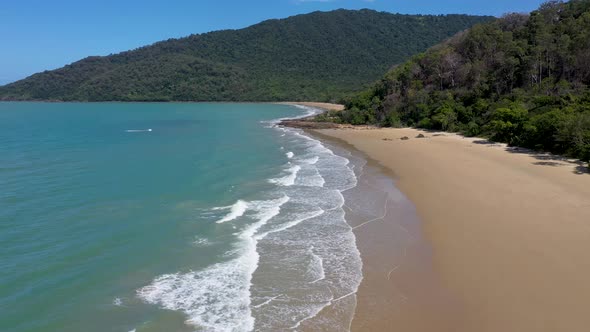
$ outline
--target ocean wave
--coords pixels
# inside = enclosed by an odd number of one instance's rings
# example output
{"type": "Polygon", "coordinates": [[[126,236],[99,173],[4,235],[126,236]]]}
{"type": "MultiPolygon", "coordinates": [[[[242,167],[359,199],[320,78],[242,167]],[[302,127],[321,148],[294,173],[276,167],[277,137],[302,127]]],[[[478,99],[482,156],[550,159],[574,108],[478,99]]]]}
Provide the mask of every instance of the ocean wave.
{"type": "Polygon", "coordinates": [[[316,115],[321,113],[325,111],[318,108],[311,107],[302,105],[292,105],[295,107],[304,111],[305,112],[297,116],[287,117],[275,119],[267,121],[261,121],[261,123],[263,123],[267,124],[266,128],[272,128],[278,125],[281,121],[286,120],[294,120],[316,115]]]}
{"type": "MultiPolygon", "coordinates": [[[[238,200],[235,204],[229,207],[224,207],[230,209],[230,212],[221,219],[217,221],[218,224],[234,220],[237,218],[241,217],[245,213],[248,208],[248,203],[242,200],[238,200]]],[[[223,208],[215,208],[218,209],[225,209],[223,208]]]]}
{"type": "Polygon", "coordinates": [[[282,186],[291,186],[295,184],[295,181],[297,177],[297,173],[301,170],[301,166],[297,165],[295,165],[290,167],[290,168],[286,170],[289,174],[283,177],[270,179],[268,181],[275,184],[282,186]]]}
{"type": "Polygon", "coordinates": [[[295,220],[290,221],[283,223],[276,227],[268,231],[261,234],[258,234],[255,236],[257,240],[263,239],[270,234],[280,232],[286,230],[295,226],[305,221],[322,215],[325,211],[320,209],[320,210],[308,213],[295,220]]]}
{"type": "Polygon", "coordinates": [[[304,171],[299,173],[296,184],[300,186],[315,187],[323,187],[326,183],[324,178],[320,174],[318,169],[314,167],[315,168],[304,168],[304,171]]]}
{"type": "Polygon", "coordinates": [[[317,156],[312,157],[307,159],[303,159],[302,162],[306,164],[313,165],[314,165],[319,161],[319,157],[317,156]]]}
{"type": "Polygon", "coordinates": [[[344,218],[344,199],[343,192],[356,186],[358,180],[348,157],[338,154],[318,140],[295,128],[279,128],[286,136],[282,141],[285,147],[296,153],[297,158],[291,158],[292,167],[300,167],[290,187],[283,188],[292,199],[289,206],[299,212],[292,216],[279,216],[273,223],[283,220],[281,224],[288,225],[289,221],[301,219],[302,211],[320,208],[322,212],[317,215],[286,228],[278,226],[270,233],[260,239],[259,248],[262,270],[256,271],[253,289],[255,304],[256,330],[290,330],[312,326],[331,331],[346,331],[349,325],[340,323],[352,320],[356,299],[355,295],[362,279],[362,263],[354,234],[344,218]],[[326,306],[333,306],[338,315],[330,318],[316,317],[326,306]]]}
{"type": "MultiPolygon", "coordinates": [[[[344,197],[341,193],[357,185],[357,179],[348,159],[336,154],[321,142],[296,129],[275,127],[279,120],[269,122],[283,134],[280,148],[290,160],[279,177],[267,180],[277,185],[263,195],[279,198],[264,200],[238,200],[234,204],[210,209],[221,224],[234,220],[236,242],[233,249],[224,256],[226,260],[201,270],[166,274],[156,278],[148,285],[137,291],[138,296],[146,302],[171,310],[183,311],[188,317],[187,322],[204,331],[218,331],[287,330],[310,324],[325,307],[333,305],[337,315],[316,325],[327,330],[347,331],[336,326],[352,317],[351,305],[356,303],[354,296],[362,279],[362,264],[352,228],[344,221],[344,197]]],[[[306,112],[303,117],[319,111],[300,106],[306,112]]]]}
{"type": "Polygon", "coordinates": [[[238,236],[240,248],[235,258],[225,262],[215,264],[203,270],[184,273],[165,274],[157,278],[149,285],[139,289],[137,293],[140,298],[149,303],[159,305],[165,309],[182,311],[188,315],[187,323],[191,324],[206,330],[221,331],[251,331],[254,327],[254,319],[251,313],[250,287],[252,275],[257,268],[259,257],[256,248],[258,240],[255,236],[258,230],[274,217],[280,213],[281,207],[291,199],[285,195],[281,198],[264,201],[254,201],[249,203],[249,207],[254,213],[251,217],[254,222],[246,227],[238,236]]]}

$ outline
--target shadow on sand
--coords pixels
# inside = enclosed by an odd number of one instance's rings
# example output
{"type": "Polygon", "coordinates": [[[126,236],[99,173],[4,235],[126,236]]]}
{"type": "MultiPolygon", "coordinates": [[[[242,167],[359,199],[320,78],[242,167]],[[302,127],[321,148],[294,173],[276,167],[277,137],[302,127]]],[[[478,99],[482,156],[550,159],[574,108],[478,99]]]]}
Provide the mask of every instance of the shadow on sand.
{"type": "MultiPolygon", "coordinates": [[[[579,175],[590,174],[590,169],[587,164],[581,161],[549,153],[536,151],[525,148],[506,146],[505,151],[512,153],[529,155],[539,161],[531,163],[531,164],[542,166],[557,167],[570,166],[574,168],[573,173],[579,175]]],[[[474,144],[494,146],[502,146],[503,144],[483,139],[473,141],[474,144]]]]}
{"type": "Polygon", "coordinates": [[[474,144],[485,145],[495,146],[499,146],[502,144],[500,143],[499,143],[483,139],[479,139],[481,140],[477,140],[473,141],[474,144]]]}

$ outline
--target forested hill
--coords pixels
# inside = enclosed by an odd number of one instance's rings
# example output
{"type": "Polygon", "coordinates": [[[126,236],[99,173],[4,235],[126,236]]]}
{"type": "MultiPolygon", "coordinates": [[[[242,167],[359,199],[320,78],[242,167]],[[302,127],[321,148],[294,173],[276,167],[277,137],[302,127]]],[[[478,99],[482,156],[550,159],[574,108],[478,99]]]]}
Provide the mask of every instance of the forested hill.
{"type": "Polygon", "coordinates": [[[468,135],[486,136],[494,140],[520,146],[574,156],[586,160],[590,158],[590,0],[572,0],[566,3],[556,1],[548,2],[529,15],[511,14],[492,22],[478,25],[466,32],[462,33],[393,69],[373,87],[351,99],[347,104],[348,110],[340,115],[341,121],[359,124],[370,123],[387,126],[406,125],[450,131],[458,131],[468,135]]]}
{"type": "Polygon", "coordinates": [[[39,73],[17,82],[0,87],[0,100],[156,101],[257,101],[306,100],[329,101],[340,97],[378,79],[392,64],[399,63],[456,33],[483,21],[490,21],[491,17],[460,15],[430,16],[417,16],[393,14],[368,10],[338,10],[330,12],[318,12],[277,20],[269,20],[241,30],[225,30],[159,42],[152,45],[114,55],[101,57],[89,57],[56,70],[39,73]]]}

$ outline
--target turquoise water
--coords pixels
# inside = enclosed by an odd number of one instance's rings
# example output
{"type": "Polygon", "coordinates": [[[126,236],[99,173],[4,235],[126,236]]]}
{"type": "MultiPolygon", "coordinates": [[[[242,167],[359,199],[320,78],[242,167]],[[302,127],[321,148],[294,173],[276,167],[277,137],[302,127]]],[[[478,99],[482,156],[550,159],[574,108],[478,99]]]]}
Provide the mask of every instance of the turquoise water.
{"type": "MultiPolygon", "coordinates": [[[[348,158],[297,130],[277,128],[272,120],[314,112],[310,109],[268,104],[211,104],[39,103],[0,103],[0,331],[234,331],[295,329],[304,322],[313,320],[322,309],[342,302],[359,287],[361,263],[352,231],[343,218],[341,191],[355,186],[354,164],[348,158]]],[[[350,322],[354,305],[352,298],[323,323],[337,331],[339,322],[350,322]]]]}

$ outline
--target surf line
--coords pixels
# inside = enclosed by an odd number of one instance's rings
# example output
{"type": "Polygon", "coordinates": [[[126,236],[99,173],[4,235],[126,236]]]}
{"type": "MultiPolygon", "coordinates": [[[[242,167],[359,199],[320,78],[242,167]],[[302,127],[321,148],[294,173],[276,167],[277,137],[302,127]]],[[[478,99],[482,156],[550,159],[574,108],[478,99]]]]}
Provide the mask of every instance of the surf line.
{"type": "MultiPolygon", "coordinates": [[[[304,322],[316,317],[318,313],[325,308],[330,306],[339,301],[354,295],[356,295],[357,291],[353,291],[338,298],[329,300],[328,302],[322,302],[327,304],[322,308],[322,309],[312,316],[307,317],[298,322],[293,326],[288,328],[289,330],[293,330],[299,328],[303,322],[304,322]]],[[[330,292],[332,292],[331,289],[330,292]]],[[[332,295],[333,297],[333,292],[332,295]]]]}
{"type": "Polygon", "coordinates": [[[385,201],[384,208],[384,215],[380,217],[375,218],[364,222],[354,227],[352,227],[352,230],[354,230],[365,225],[375,221],[382,220],[386,217],[388,212],[387,205],[389,201],[389,195],[385,201]]]}
{"type": "Polygon", "coordinates": [[[283,294],[279,295],[278,295],[267,300],[260,304],[252,306],[252,308],[259,308],[268,304],[274,300],[281,297],[282,295],[283,294]]]}

